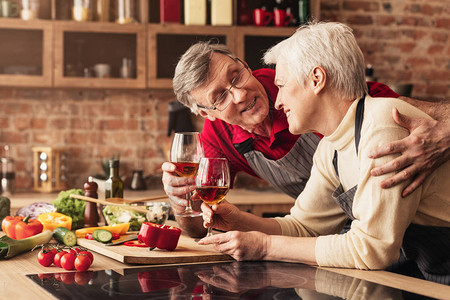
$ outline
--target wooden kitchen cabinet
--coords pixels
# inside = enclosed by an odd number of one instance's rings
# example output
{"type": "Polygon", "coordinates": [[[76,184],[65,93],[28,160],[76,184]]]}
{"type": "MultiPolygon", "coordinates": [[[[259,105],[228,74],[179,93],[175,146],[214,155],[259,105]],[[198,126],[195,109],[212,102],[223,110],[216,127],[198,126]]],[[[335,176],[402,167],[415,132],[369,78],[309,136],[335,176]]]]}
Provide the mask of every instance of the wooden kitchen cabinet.
{"type": "Polygon", "coordinates": [[[235,28],[228,26],[187,26],[180,24],[148,24],[148,48],[147,52],[148,62],[148,80],[147,84],[149,88],[171,88],[175,66],[179,58],[187,49],[191,45],[199,41],[206,41],[211,39],[215,39],[220,43],[224,43],[231,49],[235,49],[235,28]]]}
{"type": "Polygon", "coordinates": [[[12,19],[0,18],[0,39],[2,45],[0,47],[0,86],[44,87],[48,87],[52,86],[52,48],[53,37],[52,22],[44,20],[23,21],[18,19],[12,19]]]}
{"type": "MultiPolygon", "coordinates": [[[[73,88],[112,88],[135,89],[156,88],[171,89],[175,66],[179,58],[191,44],[201,40],[216,39],[219,43],[224,43],[239,57],[244,58],[253,69],[262,67],[261,59],[264,51],[276,43],[289,36],[295,31],[295,27],[216,26],[207,25],[201,26],[187,26],[183,24],[168,23],[164,24],[155,23],[155,11],[159,11],[159,0],[135,0],[135,24],[118,24],[114,23],[116,0],[110,0],[111,15],[108,22],[91,21],[85,22],[78,22],[71,20],[71,10],[72,0],[42,0],[38,20],[25,21],[18,18],[0,18],[0,39],[7,42],[8,47],[0,47],[0,86],[54,87],[73,88]],[[108,64],[111,69],[109,78],[97,78],[94,69],[95,64],[108,64]],[[120,71],[124,58],[131,61],[132,76],[128,78],[121,78],[120,71]]],[[[311,15],[317,20],[320,16],[320,0],[311,0],[311,15]]],[[[249,9],[253,9],[260,1],[248,0],[249,9]]],[[[238,5],[238,0],[234,0],[234,7],[238,5]]]]}
{"type": "Polygon", "coordinates": [[[117,88],[135,88],[142,89],[146,87],[146,26],[142,24],[130,24],[124,25],[112,23],[76,22],[72,21],[59,21],[54,23],[54,86],[59,87],[117,88]],[[110,66],[110,75],[106,78],[96,78],[95,65],[104,64],[110,66]],[[131,60],[131,78],[121,78],[120,71],[124,58],[131,60]]]}

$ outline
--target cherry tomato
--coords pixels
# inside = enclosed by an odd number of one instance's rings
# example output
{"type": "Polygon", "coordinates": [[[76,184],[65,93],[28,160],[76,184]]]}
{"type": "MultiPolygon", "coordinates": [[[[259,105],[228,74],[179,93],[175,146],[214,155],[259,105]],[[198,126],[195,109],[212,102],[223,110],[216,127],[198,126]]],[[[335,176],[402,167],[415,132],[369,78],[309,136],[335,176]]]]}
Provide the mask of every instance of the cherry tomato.
{"type": "Polygon", "coordinates": [[[83,251],[81,248],[75,247],[77,248],[73,248],[76,253],[77,254],[78,254],[83,251]]]}
{"type": "Polygon", "coordinates": [[[55,276],[51,273],[40,273],[39,275],[38,273],[38,277],[43,280],[46,279],[50,279],[54,277],[55,276]]]}
{"type": "Polygon", "coordinates": [[[84,285],[88,283],[92,279],[94,274],[93,271],[83,271],[79,272],[76,272],[75,275],[75,282],[79,285],[84,285]]]}
{"type": "Polygon", "coordinates": [[[94,260],[93,254],[91,252],[87,251],[82,251],[78,254],[81,255],[85,255],[89,257],[92,265],[93,262],[94,260]]]}
{"type": "Polygon", "coordinates": [[[77,251],[72,248],[70,250],[69,248],[69,253],[71,253],[75,255],[75,256],[79,253],[77,251]]]}
{"type": "Polygon", "coordinates": [[[134,247],[149,247],[144,243],[142,243],[137,240],[132,240],[134,241],[126,241],[124,244],[124,245],[134,247]]]}
{"type": "Polygon", "coordinates": [[[113,240],[116,240],[120,238],[120,234],[112,233],[113,237],[113,240]]]}
{"type": "Polygon", "coordinates": [[[86,255],[82,254],[77,256],[74,263],[76,270],[81,271],[87,271],[89,268],[91,264],[91,262],[90,258],[86,255]]]}
{"type": "Polygon", "coordinates": [[[45,267],[49,267],[54,261],[54,257],[56,253],[56,249],[52,248],[51,249],[43,248],[38,254],[37,259],[40,264],[45,267]]]}
{"type": "Polygon", "coordinates": [[[62,256],[68,253],[69,252],[62,250],[64,251],[57,252],[54,257],[54,264],[59,267],[63,267],[61,265],[61,260],[62,256]]]}
{"type": "Polygon", "coordinates": [[[76,255],[72,253],[65,253],[60,260],[61,266],[66,270],[73,270],[75,267],[74,263],[76,258],[76,255]]]}
{"type": "Polygon", "coordinates": [[[54,276],[57,281],[62,281],[61,277],[61,273],[55,273],[54,276]]]}
{"type": "Polygon", "coordinates": [[[61,276],[61,281],[66,284],[70,284],[74,283],[75,279],[74,273],[73,272],[69,272],[67,273],[61,273],[60,278],[61,276]]]}
{"type": "Polygon", "coordinates": [[[93,234],[91,233],[86,233],[85,238],[86,239],[93,240],[93,234]]]}

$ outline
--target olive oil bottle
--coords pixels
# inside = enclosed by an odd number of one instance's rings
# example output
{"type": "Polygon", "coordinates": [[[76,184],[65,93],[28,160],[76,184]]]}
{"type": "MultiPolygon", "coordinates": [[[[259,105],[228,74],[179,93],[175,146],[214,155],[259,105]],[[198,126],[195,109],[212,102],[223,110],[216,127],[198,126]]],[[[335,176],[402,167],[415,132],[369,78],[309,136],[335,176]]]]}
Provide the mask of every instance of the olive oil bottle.
{"type": "Polygon", "coordinates": [[[109,161],[110,171],[110,177],[106,180],[105,185],[105,199],[118,197],[119,198],[123,198],[123,188],[124,184],[119,175],[119,160],[111,160],[109,161]]]}

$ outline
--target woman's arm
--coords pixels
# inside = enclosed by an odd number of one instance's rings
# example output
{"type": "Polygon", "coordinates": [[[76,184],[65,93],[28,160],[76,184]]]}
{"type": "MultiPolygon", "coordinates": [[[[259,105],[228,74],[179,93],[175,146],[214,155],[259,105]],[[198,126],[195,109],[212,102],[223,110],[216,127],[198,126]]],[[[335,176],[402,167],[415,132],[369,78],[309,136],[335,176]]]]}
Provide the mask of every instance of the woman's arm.
{"type": "MultiPolygon", "coordinates": [[[[410,131],[410,135],[400,140],[385,144],[375,149],[369,153],[369,158],[378,158],[387,155],[401,152],[401,156],[394,159],[379,167],[375,168],[371,171],[371,176],[380,176],[395,171],[401,171],[381,182],[381,188],[390,188],[409,179],[413,178],[412,182],[402,191],[402,196],[405,197],[411,193],[424,182],[425,179],[436,169],[450,158],[450,123],[448,120],[444,121],[444,117],[448,119],[450,114],[449,103],[433,106],[437,111],[433,115],[442,121],[418,118],[411,118],[401,114],[395,109],[393,109],[393,118],[396,123],[406,128],[410,131]]],[[[424,111],[432,112],[429,105],[424,111]]]]}

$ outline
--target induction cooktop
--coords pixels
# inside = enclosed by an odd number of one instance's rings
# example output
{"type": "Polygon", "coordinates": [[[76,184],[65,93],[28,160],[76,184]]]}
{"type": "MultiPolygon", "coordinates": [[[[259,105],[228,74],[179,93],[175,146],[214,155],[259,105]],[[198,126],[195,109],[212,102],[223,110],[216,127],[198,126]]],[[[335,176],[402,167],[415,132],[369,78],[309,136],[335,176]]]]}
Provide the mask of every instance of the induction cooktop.
{"type": "Polygon", "coordinates": [[[172,299],[176,300],[187,299],[199,300],[204,299],[273,299],[278,300],[289,299],[431,299],[424,296],[397,289],[301,264],[273,262],[235,262],[222,263],[167,266],[79,272],[35,274],[27,275],[33,281],[59,299],[172,299]]]}

